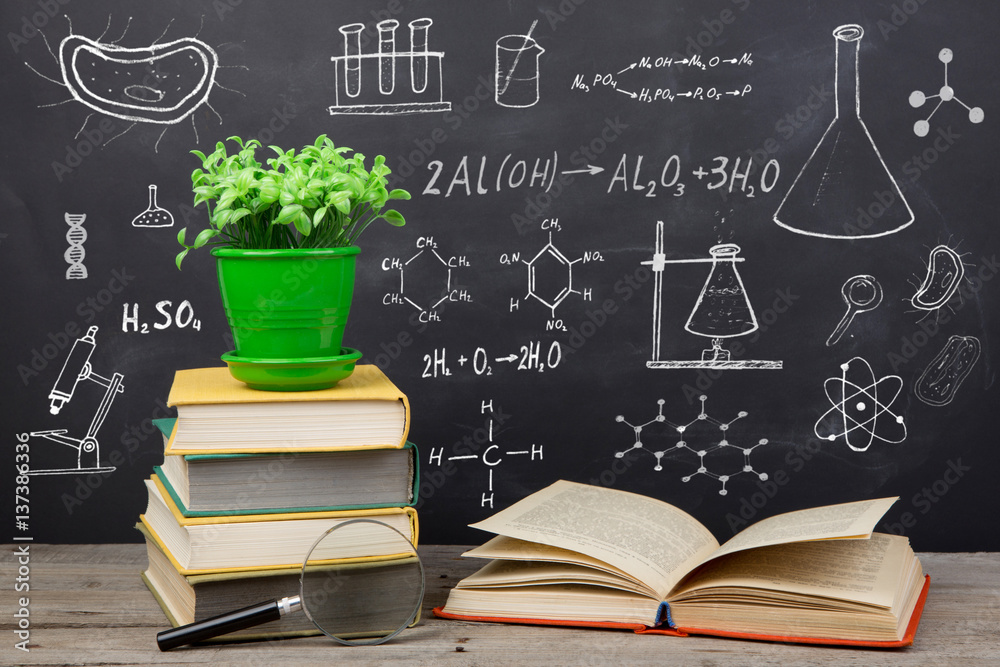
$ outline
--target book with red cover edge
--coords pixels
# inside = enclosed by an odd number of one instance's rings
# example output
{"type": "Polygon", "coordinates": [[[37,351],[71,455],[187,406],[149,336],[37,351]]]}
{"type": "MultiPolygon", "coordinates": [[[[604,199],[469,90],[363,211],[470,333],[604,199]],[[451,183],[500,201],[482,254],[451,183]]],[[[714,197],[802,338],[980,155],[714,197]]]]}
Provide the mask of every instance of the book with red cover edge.
{"type": "Polygon", "coordinates": [[[759,634],[674,627],[649,627],[642,624],[611,622],[576,622],[542,619],[462,615],[444,612],[442,607],[433,608],[434,615],[441,618],[456,620],[586,628],[618,629],[631,630],[638,634],[652,634],[674,636],[682,636],[698,635],[788,643],[795,643],[820,645],[866,647],[873,648],[899,648],[912,645],[927,597],[931,577],[925,574],[925,581],[909,621],[904,637],[898,641],[867,641],[759,634]]]}

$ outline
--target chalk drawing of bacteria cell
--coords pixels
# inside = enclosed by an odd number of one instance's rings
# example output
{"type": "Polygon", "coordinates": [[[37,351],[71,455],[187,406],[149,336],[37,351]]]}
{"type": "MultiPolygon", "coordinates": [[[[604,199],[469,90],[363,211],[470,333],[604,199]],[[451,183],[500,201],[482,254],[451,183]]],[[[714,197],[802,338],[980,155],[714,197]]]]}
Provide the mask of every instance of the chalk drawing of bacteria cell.
{"type": "Polygon", "coordinates": [[[59,58],[63,80],[74,99],[99,112],[125,120],[175,125],[208,100],[218,66],[218,58],[214,50],[196,38],[184,38],[143,48],[128,48],[101,42],[78,35],[70,35],[60,43],[59,58]]]}
{"type": "Polygon", "coordinates": [[[60,72],[59,80],[45,75],[26,63],[36,74],[69,90],[70,98],[49,106],[75,101],[101,114],[132,122],[117,138],[139,123],[165,126],[160,139],[169,127],[189,118],[194,128],[192,113],[204,105],[223,121],[208,100],[211,93],[217,85],[216,76],[220,68],[218,53],[198,37],[186,37],[163,43],[157,43],[162,36],[150,44],[138,47],[126,47],[119,44],[125,34],[113,41],[106,41],[103,34],[95,39],[72,33],[72,24],[70,34],[60,42],[56,59],[60,72]]]}

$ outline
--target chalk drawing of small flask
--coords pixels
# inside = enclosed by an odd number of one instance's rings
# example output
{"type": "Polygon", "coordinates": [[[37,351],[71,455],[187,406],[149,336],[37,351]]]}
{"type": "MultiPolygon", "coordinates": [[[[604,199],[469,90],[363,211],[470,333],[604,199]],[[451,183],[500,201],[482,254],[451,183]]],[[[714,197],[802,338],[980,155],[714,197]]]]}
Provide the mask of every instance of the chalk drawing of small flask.
{"type": "Polygon", "coordinates": [[[729,351],[722,348],[722,339],[746,335],[758,329],[758,324],[741,278],[736,268],[740,249],[738,245],[729,243],[714,246],[709,250],[712,260],[711,270],[697,301],[684,327],[689,332],[696,335],[712,338],[712,347],[702,351],[702,361],[726,361],[730,359],[729,351]]]}
{"type": "Polygon", "coordinates": [[[496,60],[495,101],[501,106],[513,108],[524,108],[533,106],[539,99],[539,58],[546,51],[529,35],[514,35],[502,36],[496,43],[496,60]]]}
{"type": "Polygon", "coordinates": [[[165,209],[157,205],[157,186],[152,184],[149,187],[149,203],[148,208],[133,219],[132,226],[136,227],[145,228],[170,227],[174,225],[174,219],[171,213],[165,209]]]}
{"type": "Polygon", "coordinates": [[[861,117],[858,61],[859,45],[864,33],[863,28],[857,25],[843,25],[833,32],[836,48],[835,117],[799,173],[774,215],[774,222],[793,232],[817,237],[847,239],[872,238],[894,233],[910,225],[914,219],[913,213],[896,182],[888,170],[882,157],[861,117]]]}

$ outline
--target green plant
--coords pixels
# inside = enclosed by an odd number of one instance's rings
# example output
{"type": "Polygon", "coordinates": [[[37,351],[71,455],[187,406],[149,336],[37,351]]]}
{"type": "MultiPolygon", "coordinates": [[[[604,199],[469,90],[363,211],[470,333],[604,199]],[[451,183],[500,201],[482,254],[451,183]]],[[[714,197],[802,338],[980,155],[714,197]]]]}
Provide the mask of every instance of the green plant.
{"type": "Polygon", "coordinates": [[[209,227],[201,231],[189,246],[186,242],[186,228],[180,230],[176,239],[184,249],[175,257],[178,268],[189,251],[208,245],[247,249],[324,248],[351,246],[374,220],[382,219],[395,226],[402,226],[406,221],[398,211],[385,208],[388,200],[410,200],[410,194],[403,189],[386,190],[389,170],[382,155],[376,157],[371,168],[366,170],[364,155],[345,147],[337,147],[324,134],[297,152],[269,146],[277,155],[261,164],[254,155],[261,145],[257,140],[245,141],[238,137],[229,137],[241,150],[228,156],[224,142],[217,142],[215,151],[207,156],[196,150],[192,152],[203,164],[191,174],[195,206],[204,203],[209,213],[209,227]]]}

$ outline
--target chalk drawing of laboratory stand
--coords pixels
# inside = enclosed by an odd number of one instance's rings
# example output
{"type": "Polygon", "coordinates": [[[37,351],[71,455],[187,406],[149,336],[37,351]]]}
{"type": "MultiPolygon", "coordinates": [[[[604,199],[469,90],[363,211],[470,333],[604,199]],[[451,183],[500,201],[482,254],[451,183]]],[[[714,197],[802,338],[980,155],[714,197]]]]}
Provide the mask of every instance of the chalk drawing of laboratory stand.
{"type": "Polygon", "coordinates": [[[738,256],[740,249],[736,244],[720,244],[710,249],[710,258],[700,258],[667,260],[664,249],[664,230],[662,221],[657,221],[653,260],[641,262],[651,267],[654,277],[653,316],[653,346],[652,359],[646,362],[647,369],[762,369],[779,370],[783,368],[783,361],[765,360],[733,359],[730,351],[722,346],[723,340],[754,333],[759,327],[736,265],[744,259],[738,256]],[[710,273],[684,328],[688,333],[712,339],[711,347],[702,351],[700,359],[682,360],[661,360],[661,336],[663,309],[663,273],[668,264],[711,263],[710,273]]]}
{"type": "Polygon", "coordinates": [[[330,114],[381,115],[396,115],[429,112],[450,111],[451,103],[443,100],[443,84],[442,65],[444,53],[427,50],[427,34],[432,21],[429,17],[409,21],[410,35],[410,51],[396,51],[395,32],[400,22],[391,19],[379,22],[379,52],[368,54],[361,54],[361,34],[365,27],[362,23],[341,26],[339,30],[344,35],[345,55],[331,57],[335,67],[335,103],[328,108],[330,114]]]}

